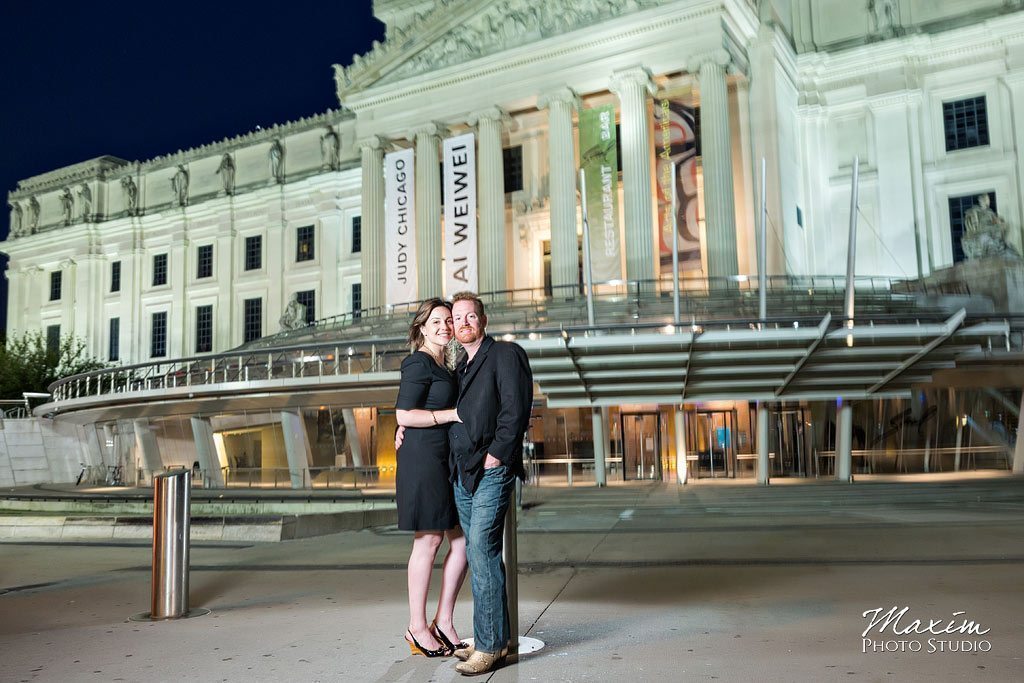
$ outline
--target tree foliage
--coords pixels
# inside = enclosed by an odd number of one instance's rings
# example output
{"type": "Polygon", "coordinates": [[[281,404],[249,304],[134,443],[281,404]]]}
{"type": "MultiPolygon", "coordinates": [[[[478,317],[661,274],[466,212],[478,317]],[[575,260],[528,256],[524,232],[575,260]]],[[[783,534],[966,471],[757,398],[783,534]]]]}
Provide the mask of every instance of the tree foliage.
{"type": "Polygon", "coordinates": [[[47,343],[46,336],[36,331],[5,339],[0,346],[0,399],[22,399],[22,392],[47,392],[50,384],[65,377],[108,367],[107,363],[88,355],[84,341],[69,335],[61,337],[57,348],[51,348],[47,343]]]}

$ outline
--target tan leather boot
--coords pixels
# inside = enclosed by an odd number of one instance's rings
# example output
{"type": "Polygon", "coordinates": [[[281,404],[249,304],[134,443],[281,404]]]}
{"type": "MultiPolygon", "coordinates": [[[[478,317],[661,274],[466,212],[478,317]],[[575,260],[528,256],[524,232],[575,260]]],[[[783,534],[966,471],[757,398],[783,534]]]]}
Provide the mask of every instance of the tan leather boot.
{"type": "Polygon", "coordinates": [[[464,648],[458,648],[454,650],[453,655],[461,661],[465,661],[469,659],[476,651],[474,645],[469,645],[464,648]]]}
{"type": "Polygon", "coordinates": [[[475,651],[466,661],[462,662],[455,667],[458,672],[466,676],[473,676],[487,673],[499,667],[503,664],[507,654],[507,648],[503,648],[500,652],[494,653],[487,653],[479,651],[475,651]]]}

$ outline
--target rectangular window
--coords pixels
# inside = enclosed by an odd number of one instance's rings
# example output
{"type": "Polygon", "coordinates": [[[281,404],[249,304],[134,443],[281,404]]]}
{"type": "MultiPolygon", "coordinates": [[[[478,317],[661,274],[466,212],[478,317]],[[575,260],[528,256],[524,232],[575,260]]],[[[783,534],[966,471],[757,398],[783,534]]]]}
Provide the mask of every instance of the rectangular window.
{"type": "Polygon", "coordinates": [[[248,342],[259,339],[262,335],[262,298],[253,298],[244,300],[243,341],[248,342]]]}
{"type": "Polygon", "coordinates": [[[943,119],[945,138],[946,152],[975,147],[989,145],[989,135],[987,119],[987,109],[985,96],[971,98],[943,103],[943,119]]]}
{"type": "Polygon", "coordinates": [[[315,308],[315,290],[307,290],[295,293],[297,302],[305,306],[305,320],[306,324],[312,324],[316,319],[315,308]]]}
{"type": "Polygon", "coordinates": [[[167,354],[167,312],[152,313],[151,322],[151,357],[165,357],[167,354]]]}
{"type": "Polygon", "coordinates": [[[352,232],[351,252],[352,254],[361,253],[361,216],[354,216],[351,224],[352,232]]]}
{"type": "Polygon", "coordinates": [[[119,361],[119,347],[120,321],[118,317],[114,317],[109,320],[108,361],[119,361]]]}
{"type": "Polygon", "coordinates": [[[509,193],[523,190],[523,149],[521,145],[503,149],[503,160],[504,192],[509,193]]]}
{"type": "Polygon", "coordinates": [[[60,325],[50,325],[46,327],[46,345],[47,353],[52,354],[58,354],[60,346],[60,325]]]}
{"type": "Polygon", "coordinates": [[[359,319],[361,316],[362,305],[361,298],[361,283],[353,283],[351,286],[352,313],[353,319],[359,319]]]}
{"type": "Polygon", "coordinates": [[[196,306],[196,325],[195,348],[195,353],[206,353],[212,351],[213,323],[213,305],[196,306]]]}
{"type": "Polygon", "coordinates": [[[62,271],[54,271],[50,273],[50,286],[49,301],[55,301],[60,300],[62,287],[62,271]]]}
{"type": "Polygon", "coordinates": [[[245,243],[245,271],[262,269],[262,235],[246,236],[245,243]]]}
{"type": "Polygon", "coordinates": [[[213,245],[202,245],[197,248],[197,279],[212,277],[213,273],[213,245]]]}
{"type": "MultiPolygon", "coordinates": [[[[977,203],[977,198],[981,192],[969,195],[954,197],[949,197],[948,201],[952,248],[954,262],[959,262],[966,259],[961,244],[964,228],[964,217],[967,211],[977,203]]],[[[996,198],[995,192],[988,192],[990,207],[993,211],[997,211],[996,198]]]]}
{"type": "Polygon", "coordinates": [[[313,260],[315,256],[314,233],[314,226],[305,226],[297,228],[297,242],[296,261],[300,262],[313,260]]]}
{"type": "Polygon", "coordinates": [[[153,256],[153,269],[152,286],[159,286],[167,284],[168,265],[168,259],[167,254],[158,254],[153,256]]]}
{"type": "Polygon", "coordinates": [[[116,261],[111,264],[111,281],[110,292],[119,292],[121,288],[121,261],[116,261]]]}

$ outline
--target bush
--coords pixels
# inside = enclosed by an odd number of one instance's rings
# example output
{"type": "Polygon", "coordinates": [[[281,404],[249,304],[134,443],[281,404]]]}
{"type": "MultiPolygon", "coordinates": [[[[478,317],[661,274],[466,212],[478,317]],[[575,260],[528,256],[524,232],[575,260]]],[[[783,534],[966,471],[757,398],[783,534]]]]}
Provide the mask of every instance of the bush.
{"type": "Polygon", "coordinates": [[[48,347],[45,336],[37,331],[6,339],[0,346],[0,399],[22,399],[22,392],[48,392],[49,385],[58,380],[73,375],[109,367],[106,363],[88,355],[84,341],[69,335],[62,337],[56,349],[48,347]]]}

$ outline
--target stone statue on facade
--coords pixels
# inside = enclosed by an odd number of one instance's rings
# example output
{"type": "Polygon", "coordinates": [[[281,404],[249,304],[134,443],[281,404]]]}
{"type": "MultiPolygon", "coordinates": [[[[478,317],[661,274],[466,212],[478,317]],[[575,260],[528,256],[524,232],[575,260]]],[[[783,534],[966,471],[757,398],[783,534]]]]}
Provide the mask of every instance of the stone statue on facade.
{"type": "Polygon", "coordinates": [[[277,184],[284,184],[284,158],[285,150],[280,140],[274,140],[268,152],[268,157],[271,176],[277,184]]]}
{"type": "Polygon", "coordinates": [[[129,216],[135,216],[138,212],[138,188],[131,176],[124,176],[121,180],[121,184],[124,195],[127,212],[129,216]]]}
{"type": "Polygon", "coordinates": [[[969,260],[994,257],[1021,259],[1020,253],[1006,241],[1008,226],[1006,221],[990,208],[990,199],[987,193],[977,196],[977,204],[968,209],[964,215],[964,230],[961,239],[961,246],[965,257],[969,260]]]}
{"type": "Polygon", "coordinates": [[[226,153],[222,156],[220,164],[216,172],[221,178],[223,188],[226,195],[233,195],[235,184],[235,165],[230,154],[226,153]]]}
{"type": "Polygon", "coordinates": [[[339,137],[332,127],[328,126],[325,133],[320,138],[322,161],[322,167],[331,170],[338,170],[339,166],[340,142],[339,137]]]}
{"type": "Polygon", "coordinates": [[[278,321],[282,330],[293,330],[302,328],[307,325],[306,318],[306,306],[297,300],[297,294],[292,294],[291,298],[278,321]]]}
{"type": "Polygon", "coordinates": [[[10,234],[14,237],[18,237],[22,235],[23,225],[23,210],[19,202],[11,202],[9,205],[11,209],[10,234]]]}
{"type": "Polygon", "coordinates": [[[868,0],[867,5],[870,24],[870,35],[877,38],[890,38],[898,34],[898,9],[896,5],[896,0],[868,0]]]}
{"type": "Polygon", "coordinates": [[[183,207],[188,206],[189,171],[182,165],[178,165],[177,170],[171,181],[172,189],[175,195],[178,206],[183,207]]]}
{"type": "Polygon", "coordinates": [[[29,201],[28,220],[28,233],[33,234],[37,231],[39,223],[40,211],[40,205],[36,197],[32,196],[29,201]]]}
{"type": "Polygon", "coordinates": [[[78,192],[80,211],[80,219],[85,222],[89,222],[92,212],[92,194],[88,184],[82,183],[79,187],[78,192]]]}
{"type": "Polygon", "coordinates": [[[74,202],[73,197],[69,188],[65,187],[60,195],[60,199],[62,208],[63,224],[67,226],[71,225],[73,216],[73,210],[74,202]]]}

